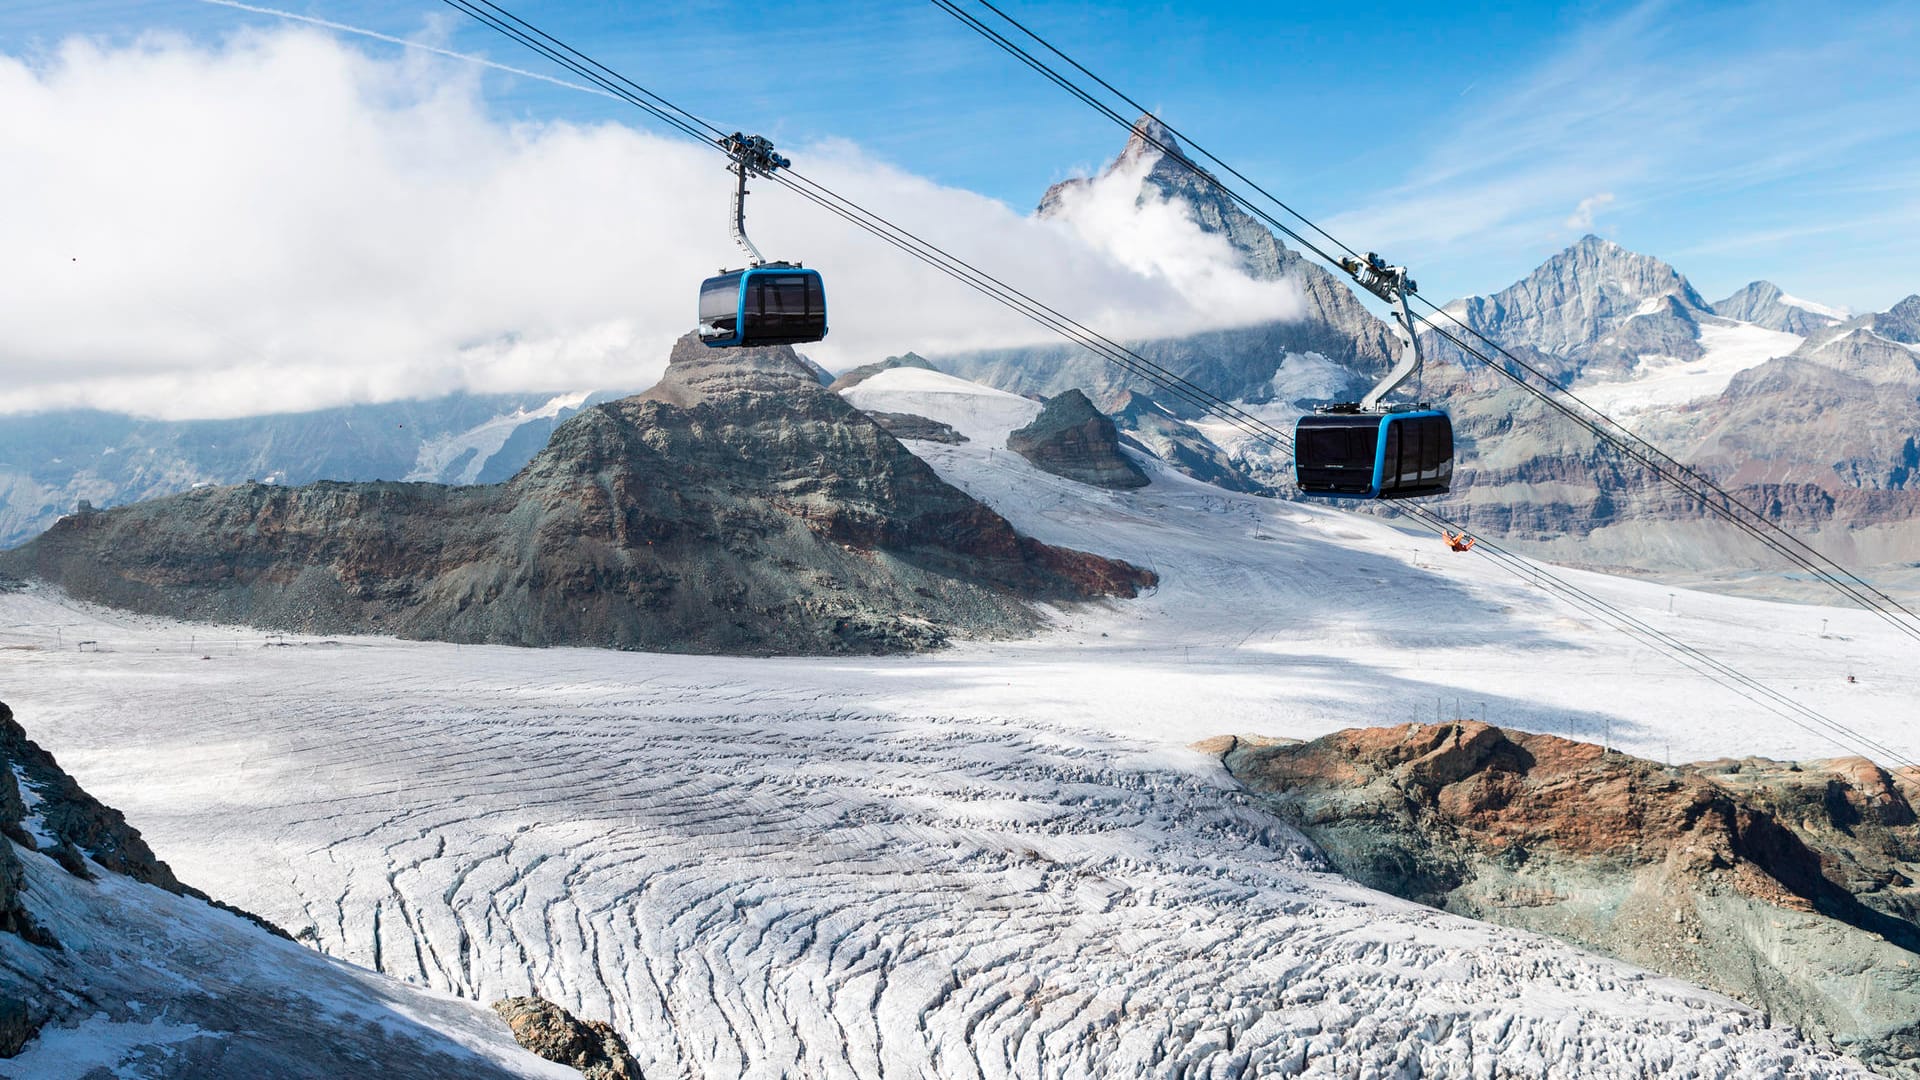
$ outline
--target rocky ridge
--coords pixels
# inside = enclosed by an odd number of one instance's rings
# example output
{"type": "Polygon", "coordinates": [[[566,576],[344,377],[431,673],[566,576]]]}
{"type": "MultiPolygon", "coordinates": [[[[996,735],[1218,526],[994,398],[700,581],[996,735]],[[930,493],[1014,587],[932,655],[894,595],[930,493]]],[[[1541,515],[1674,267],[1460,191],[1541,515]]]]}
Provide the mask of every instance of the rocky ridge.
{"type": "Polygon", "coordinates": [[[0,555],[0,570],[56,583],[77,597],[168,617],[242,623],[287,631],[381,633],[449,641],[734,653],[887,652],[936,646],[953,634],[1007,635],[1038,625],[1030,603],[1131,595],[1151,577],[1134,567],[1022,538],[997,514],[943,481],[880,426],[824,388],[787,348],[711,351],[689,336],[681,341],[661,382],[644,395],[589,408],[560,427],[544,451],[504,485],[466,487],[388,483],[205,489],[114,510],[71,515],[28,546],[0,555]]]}
{"type": "MultiPolygon", "coordinates": [[[[1539,266],[1523,280],[1491,296],[1474,296],[1448,304],[1445,309],[1471,328],[1502,344],[1526,346],[1548,360],[1547,369],[1562,381],[1588,374],[1626,374],[1648,353],[1688,361],[1705,354],[1699,339],[1699,321],[1717,317],[1684,276],[1666,263],[1590,234],[1539,266]]],[[[1444,357],[1452,351],[1436,337],[1430,348],[1444,357]]]]}
{"type": "Polygon", "coordinates": [[[1182,420],[1171,410],[1147,394],[1123,390],[1110,417],[1125,439],[1179,472],[1232,491],[1272,494],[1275,489],[1253,479],[1245,468],[1199,430],[1182,420]]]}
{"type": "Polygon", "coordinates": [[[889,356],[880,361],[856,367],[833,379],[828,385],[828,389],[839,393],[856,386],[882,371],[904,368],[935,370],[934,365],[916,353],[908,352],[902,355],[889,356]]]}
{"type": "Polygon", "coordinates": [[[1860,758],[1798,763],[1750,759],[1668,767],[1559,737],[1502,730],[1476,721],[1341,731],[1306,744],[1226,738],[1206,746],[1268,807],[1311,837],[1340,871],[1365,884],[1455,913],[1548,934],[1728,993],[1834,1042],[1888,1076],[1920,1076],[1920,890],[1911,873],[1920,857],[1919,777],[1888,772],[1860,758]]]}
{"type": "Polygon", "coordinates": [[[1086,395],[1078,389],[1069,389],[1048,400],[1040,414],[1029,424],[1008,434],[1007,447],[1047,472],[1094,486],[1115,489],[1129,489],[1147,486],[1150,478],[1122,452],[1115,421],[1096,409],[1086,395]]]}

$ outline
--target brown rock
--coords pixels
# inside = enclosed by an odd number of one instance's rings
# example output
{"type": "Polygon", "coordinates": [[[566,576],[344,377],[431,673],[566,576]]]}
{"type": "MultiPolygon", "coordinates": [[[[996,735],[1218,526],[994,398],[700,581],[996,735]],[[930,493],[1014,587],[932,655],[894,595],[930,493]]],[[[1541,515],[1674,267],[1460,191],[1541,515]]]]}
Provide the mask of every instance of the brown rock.
{"type": "Polygon", "coordinates": [[[1845,1043],[1868,1064],[1892,1075],[1920,1076],[1920,891],[1908,871],[1920,857],[1911,781],[1858,758],[1799,763],[1746,759],[1672,768],[1560,737],[1504,730],[1475,721],[1342,731],[1299,745],[1258,747],[1237,739],[1219,750],[1229,771],[1318,844],[1337,869],[1367,885],[1473,917],[1538,931],[1722,990],[1845,1043]]]}
{"type": "Polygon", "coordinates": [[[562,1008],[540,997],[514,997],[494,1003],[492,1007],[506,1022],[521,1046],[542,1058],[577,1069],[589,1080],[640,1080],[642,1074],[639,1066],[616,1031],[606,1022],[579,1020],[562,1008]]]}

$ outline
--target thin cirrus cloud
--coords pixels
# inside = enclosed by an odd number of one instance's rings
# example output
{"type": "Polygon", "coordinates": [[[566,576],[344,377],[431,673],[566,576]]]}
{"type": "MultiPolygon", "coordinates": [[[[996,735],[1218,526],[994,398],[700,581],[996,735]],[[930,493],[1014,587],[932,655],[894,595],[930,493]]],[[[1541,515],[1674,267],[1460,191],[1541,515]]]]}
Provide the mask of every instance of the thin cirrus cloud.
{"type": "Polygon", "coordinates": [[[1838,302],[1868,303],[1853,272],[1866,263],[1912,277],[1910,250],[1920,239],[1920,222],[1864,235],[1818,225],[1819,221],[1881,220],[1888,205],[1860,192],[1875,185],[1912,192],[1911,177],[1920,160],[1920,89],[1906,72],[1917,19],[1897,6],[1833,9],[1814,21],[1792,5],[1691,6],[1648,2],[1578,31],[1556,52],[1499,86],[1483,81],[1472,96],[1441,106],[1407,175],[1329,223],[1334,231],[1374,238],[1424,267],[1421,277],[1466,293],[1506,284],[1484,280],[1489,266],[1504,265],[1518,278],[1545,253],[1595,229],[1662,256],[1741,250],[1740,259],[1706,257],[1690,269],[1741,283],[1778,267],[1806,289],[1828,288],[1838,302]]]}
{"type": "MultiPolygon", "coordinates": [[[[84,405],[171,417],[239,415],[450,392],[645,386],[660,374],[669,344],[689,327],[698,279],[740,259],[727,238],[724,158],[695,144],[620,125],[508,122],[489,114],[475,67],[419,51],[379,59],[313,28],[242,32],[211,46],[162,35],[111,48],[76,38],[37,63],[0,55],[0,199],[14,211],[8,258],[0,267],[0,411],[84,405]]],[[[1114,337],[1144,337],[1292,316],[1300,302],[1287,285],[1247,281],[1225,243],[1164,206],[1133,212],[1138,176],[1102,175],[1068,219],[1043,221],[895,168],[846,142],[791,148],[810,176],[1114,337]]],[[[935,352],[1049,341],[1048,332],[770,184],[751,195],[751,231],[769,257],[802,260],[827,272],[834,317],[830,340],[806,351],[836,369],[908,349],[935,352]]]]}

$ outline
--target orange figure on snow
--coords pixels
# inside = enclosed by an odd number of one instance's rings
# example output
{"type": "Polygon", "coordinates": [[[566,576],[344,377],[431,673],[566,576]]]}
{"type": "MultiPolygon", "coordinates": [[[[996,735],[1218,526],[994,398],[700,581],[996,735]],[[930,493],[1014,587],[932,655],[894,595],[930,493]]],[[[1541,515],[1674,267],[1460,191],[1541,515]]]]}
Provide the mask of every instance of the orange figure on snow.
{"type": "Polygon", "coordinates": [[[1449,531],[1443,531],[1443,536],[1451,550],[1458,552],[1465,552],[1470,550],[1476,541],[1463,531],[1457,535],[1449,531]]]}

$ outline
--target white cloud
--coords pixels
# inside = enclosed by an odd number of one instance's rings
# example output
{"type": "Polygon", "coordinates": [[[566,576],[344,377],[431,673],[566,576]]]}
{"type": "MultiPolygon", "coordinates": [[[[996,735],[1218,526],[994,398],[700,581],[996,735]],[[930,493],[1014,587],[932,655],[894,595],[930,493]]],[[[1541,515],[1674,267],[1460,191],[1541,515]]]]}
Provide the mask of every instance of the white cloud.
{"type": "Polygon", "coordinates": [[[1614,195],[1609,192],[1603,192],[1581,199],[1574,211],[1563,223],[1566,228],[1579,231],[1590,230],[1594,223],[1596,210],[1606,206],[1614,201],[1614,195]]]}
{"type": "MultiPolygon", "coordinates": [[[[718,153],[623,126],[507,123],[487,113],[474,70],[431,55],[377,60],[324,33],[301,29],[241,34],[214,48],[165,37],[114,50],[74,40],[41,65],[0,56],[0,200],[9,217],[0,277],[0,410],[83,404],[173,417],[231,415],[448,392],[644,385],[658,375],[670,341],[690,327],[698,279],[739,259],[725,228],[728,177],[718,153]]],[[[1165,208],[1149,208],[1137,225],[1113,212],[1111,237],[1028,218],[997,202],[904,173],[845,144],[785,148],[808,175],[1114,337],[1150,336],[1274,317],[1288,306],[1286,291],[1239,276],[1222,244],[1165,208]]],[[[837,368],[908,348],[936,351],[1049,340],[1045,331],[772,185],[759,184],[749,202],[751,232],[769,257],[800,259],[828,274],[833,335],[808,353],[837,368]]]]}

